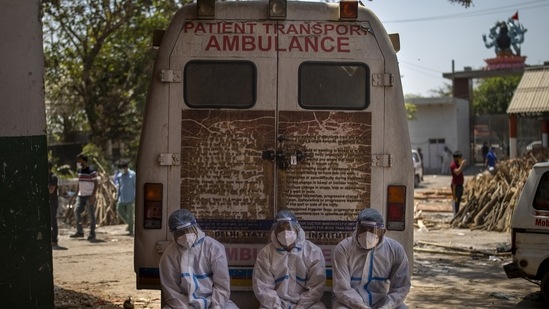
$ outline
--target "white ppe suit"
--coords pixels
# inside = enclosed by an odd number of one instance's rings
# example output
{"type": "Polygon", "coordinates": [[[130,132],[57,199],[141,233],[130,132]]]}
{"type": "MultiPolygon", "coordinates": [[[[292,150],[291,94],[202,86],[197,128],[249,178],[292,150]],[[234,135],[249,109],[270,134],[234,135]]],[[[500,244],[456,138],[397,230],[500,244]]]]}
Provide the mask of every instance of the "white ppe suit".
{"type": "Polygon", "coordinates": [[[356,230],[352,236],[345,239],[336,246],[334,253],[333,276],[333,309],[350,308],[375,308],[391,309],[396,308],[408,308],[403,302],[408,294],[411,284],[409,274],[408,258],[401,244],[389,237],[382,237],[379,243],[372,250],[367,250],[360,247],[356,239],[356,230]]]}
{"type": "Polygon", "coordinates": [[[282,247],[273,230],[271,234],[271,242],[260,251],[257,257],[253,272],[253,291],[262,308],[300,309],[305,308],[323,309],[327,308],[319,301],[323,295],[326,277],[325,270],[325,260],[321,249],[311,242],[305,239],[304,231],[299,227],[294,248],[288,251],[282,247]]]}
{"type": "Polygon", "coordinates": [[[165,304],[162,309],[174,308],[229,309],[239,309],[236,305],[229,300],[230,294],[230,279],[225,249],[223,245],[213,238],[206,236],[203,231],[199,230],[197,239],[191,248],[186,249],[174,241],[162,255],[159,266],[162,295],[165,304]]]}

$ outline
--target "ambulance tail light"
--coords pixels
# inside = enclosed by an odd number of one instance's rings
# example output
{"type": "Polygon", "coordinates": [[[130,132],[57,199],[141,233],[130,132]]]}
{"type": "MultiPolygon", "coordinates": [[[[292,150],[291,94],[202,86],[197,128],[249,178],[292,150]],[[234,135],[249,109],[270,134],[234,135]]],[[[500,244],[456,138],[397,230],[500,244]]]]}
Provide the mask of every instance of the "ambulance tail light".
{"type": "Polygon", "coordinates": [[[287,8],[287,1],[285,0],[269,0],[268,13],[269,18],[274,19],[284,19],[286,18],[287,8]]]}
{"type": "Polygon", "coordinates": [[[391,230],[402,231],[405,229],[406,207],[406,186],[394,185],[390,185],[387,190],[388,194],[387,199],[387,230],[391,230]]]}
{"type": "Polygon", "coordinates": [[[342,0],[344,1],[340,1],[339,5],[340,11],[340,20],[356,20],[358,17],[358,1],[350,0],[342,0]]]}
{"type": "Polygon", "coordinates": [[[198,18],[205,19],[211,19],[215,17],[215,0],[197,0],[197,6],[196,4],[197,10],[197,14],[198,18]]]}
{"type": "Polygon", "coordinates": [[[162,229],[163,205],[163,184],[159,183],[144,183],[144,229],[162,229]]]}

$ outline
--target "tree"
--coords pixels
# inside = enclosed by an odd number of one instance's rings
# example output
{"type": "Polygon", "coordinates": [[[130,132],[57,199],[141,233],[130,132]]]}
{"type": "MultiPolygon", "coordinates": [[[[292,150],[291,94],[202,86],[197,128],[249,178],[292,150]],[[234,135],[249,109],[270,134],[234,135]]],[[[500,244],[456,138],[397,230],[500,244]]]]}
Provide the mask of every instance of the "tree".
{"type": "Polygon", "coordinates": [[[467,8],[473,4],[473,1],[471,0],[448,0],[449,2],[453,4],[455,3],[460,4],[466,8],[467,8]]]}
{"type": "Polygon", "coordinates": [[[453,87],[450,83],[446,83],[446,81],[443,85],[436,89],[432,89],[428,91],[431,95],[431,97],[452,97],[453,95],[453,87]]]}
{"type": "Polygon", "coordinates": [[[489,78],[480,81],[478,85],[473,91],[473,107],[477,116],[488,114],[505,114],[508,106],[517,87],[521,78],[520,74],[515,76],[489,78]]]}
{"type": "Polygon", "coordinates": [[[46,101],[48,106],[48,130],[63,141],[68,141],[75,132],[82,131],[88,133],[92,143],[100,147],[105,154],[109,154],[110,145],[120,145],[127,151],[118,155],[134,157],[139,136],[142,113],[146,98],[146,93],[154,60],[154,53],[151,42],[154,29],[164,29],[178,7],[176,1],[140,0],[45,0],[43,4],[46,101]]]}

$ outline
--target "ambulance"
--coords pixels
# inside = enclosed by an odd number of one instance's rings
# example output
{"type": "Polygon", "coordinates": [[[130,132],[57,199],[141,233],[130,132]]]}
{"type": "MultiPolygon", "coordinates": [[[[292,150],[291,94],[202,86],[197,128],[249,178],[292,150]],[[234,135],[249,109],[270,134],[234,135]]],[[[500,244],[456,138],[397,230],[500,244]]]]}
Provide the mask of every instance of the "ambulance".
{"type": "Polygon", "coordinates": [[[137,164],[136,221],[134,263],[138,289],[160,289],[158,262],[164,250],[173,240],[167,225],[168,216],[176,209],[187,208],[196,216],[201,229],[225,245],[231,279],[231,298],[241,308],[256,308],[251,285],[253,267],[259,250],[268,243],[273,219],[279,210],[290,209],[295,213],[308,239],[322,247],[327,265],[326,304],[332,283],[332,251],[337,243],[352,234],[358,213],[366,207],[376,208],[384,215],[387,234],[403,245],[412,264],[413,230],[413,168],[406,113],[396,52],[400,49],[398,35],[389,35],[371,10],[355,1],[334,3],[278,0],[217,2],[206,0],[186,5],[177,12],[167,30],[161,35],[145,111],[137,164]]]}
{"type": "Polygon", "coordinates": [[[513,258],[512,262],[504,266],[504,269],[508,278],[524,278],[540,285],[542,294],[546,302],[549,303],[549,162],[542,162],[534,165],[525,183],[518,201],[513,212],[511,224],[511,250],[513,258]]]}

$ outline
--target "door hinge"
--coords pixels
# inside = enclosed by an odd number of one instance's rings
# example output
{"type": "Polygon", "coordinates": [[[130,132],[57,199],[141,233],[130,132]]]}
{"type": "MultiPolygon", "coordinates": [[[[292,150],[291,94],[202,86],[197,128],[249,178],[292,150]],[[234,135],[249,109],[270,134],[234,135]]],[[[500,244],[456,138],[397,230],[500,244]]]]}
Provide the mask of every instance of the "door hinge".
{"type": "Polygon", "coordinates": [[[376,167],[391,167],[393,162],[393,157],[389,154],[372,154],[372,157],[371,166],[376,167]]]}
{"type": "Polygon", "coordinates": [[[386,74],[373,74],[372,77],[372,84],[373,86],[382,87],[392,87],[394,82],[394,78],[393,74],[389,73],[384,73],[386,74]]]}
{"type": "Polygon", "coordinates": [[[161,70],[160,74],[160,78],[161,82],[172,83],[180,83],[182,80],[182,75],[181,71],[167,70],[161,70]]]}
{"type": "Polygon", "coordinates": [[[163,153],[158,156],[158,161],[161,166],[178,166],[181,164],[180,155],[181,154],[163,153]]]}

